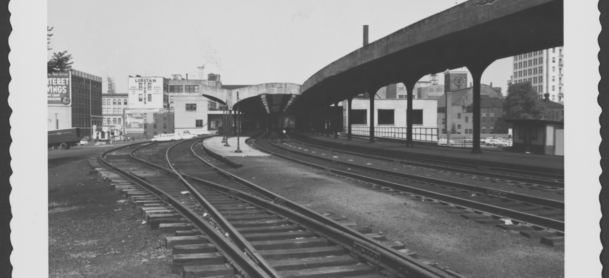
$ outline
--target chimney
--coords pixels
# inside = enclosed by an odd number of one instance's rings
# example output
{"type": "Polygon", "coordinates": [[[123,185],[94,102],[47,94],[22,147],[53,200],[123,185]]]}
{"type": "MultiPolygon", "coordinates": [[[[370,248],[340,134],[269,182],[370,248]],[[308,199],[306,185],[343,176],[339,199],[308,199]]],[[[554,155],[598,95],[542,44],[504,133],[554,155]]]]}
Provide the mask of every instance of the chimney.
{"type": "Polygon", "coordinates": [[[365,46],[369,44],[368,39],[368,25],[364,25],[363,28],[363,45],[365,46]]]}

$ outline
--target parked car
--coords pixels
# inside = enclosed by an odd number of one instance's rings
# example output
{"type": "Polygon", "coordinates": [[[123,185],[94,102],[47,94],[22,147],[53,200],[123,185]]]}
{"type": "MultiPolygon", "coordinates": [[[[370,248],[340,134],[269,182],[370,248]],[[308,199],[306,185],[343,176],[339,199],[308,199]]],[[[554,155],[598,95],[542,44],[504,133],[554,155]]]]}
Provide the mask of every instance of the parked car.
{"type": "Polygon", "coordinates": [[[181,138],[182,139],[192,139],[198,136],[195,136],[197,135],[191,134],[188,130],[184,130],[182,133],[178,133],[178,134],[181,138]]]}
{"type": "MultiPolygon", "coordinates": [[[[447,145],[447,139],[445,138],[440,138],[442,139],[439,139],[438,143],[439,147],[441,145],[447,145]]],[[[454,140],[450,140],[448,143],[451,145],[455,145],[455,141],[454,140]]]]}
{"type": "Polygon", "coordinates": [[[511,147],[512,145],[512,140],[510,139],[500,139],[496,141],[496,145],[499,147],[511,147]]]}
{"type": "Polygon", "coordinates": [[[159,141],[171,141],[180,140],[183,138],[179,136],[180,135],[173,133],[169,133],[171,134],[160,134],[154,135],[151,141],[161,142],[159,141]]]}
{"type": "Polygon", "coordinates": [[[89,140],[90,142],[91,140],[89,136],[85,136],[80,140],[79,144],[81,145],[85,145],[89,144],[89,140]]]}

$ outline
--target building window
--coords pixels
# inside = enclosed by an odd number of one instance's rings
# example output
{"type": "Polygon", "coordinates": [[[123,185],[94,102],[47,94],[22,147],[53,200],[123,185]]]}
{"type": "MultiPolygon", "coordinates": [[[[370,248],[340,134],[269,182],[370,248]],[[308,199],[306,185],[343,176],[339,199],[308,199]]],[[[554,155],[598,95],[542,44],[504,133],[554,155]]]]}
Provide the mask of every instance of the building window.
{"type": "Polygon", "coordinates": [[[514,63],[514,69],[518,69],[518,66],[517,68],[518,64],[516,63],[514,63]]]}
{"type": "Polygon", "coordinates": [[[147,84],[147,90],[150,91],[152,90],[152,84],[153,83],[149,82],[147,84]]]}
{"type": "Polygon", "coordinates": [[[167,128],[166,123],[163,123],[163,129],[166,129],[167,128]]]}
{"type": "Polygon", "coordinates": [[[354,109],[350,112],[352,112],[352,124],[367,124],[367,110],[355,109],[354,109]]]}
{"type": "Polygon", "coordinates": [[[379,109],[377,110],[378,116],[378,123],[379,125],[384,124],[394,125],[394,110],[383,110],[379,109]]]}
{"type": "Polygon", "coordinates": [[[519,62],[519,64],[518,68],[522,68],[522,62],[519,62]]]}
{"type": "Polygon", "coordinates": [[[118,118],[118,124],[122,124],[122,118],[118,118]]]}
{"type": "Polygon", "coordinates": [[[457,119],[461,119],[461,113],[457,113],[457,119]]]}
{"type": "Polygon", "coordinates": [[[543,81],[543,76],[539,76],[539,82],[542,83],[543,81]]]}
{"type": "Polygon", "coordinates": [[[532,60],[530,60],[529,59],[528,64],[529,67],[532,66],[532,60]]]}
{"type": "Polygon", "coordinates": [[[148,94],[148,102],[151,102],[152,100],[152,94],[148,94]]]}
{"type": "Polygon", "coordinates": [[[199,86],[197,85],[185,85],[185,92],[198,92],[199,90],[199,86]]]}
{"type": "Polygon", "coordinates": [[[552,81],[555,81],[555,76],[552,76],[552,81]]]}
{"type": "Polygon", "coordinates": [[[555,86],[552,86],[552,91],[555,91],[555,86]]]}
{"type": "Polygon", "coordinates": [[[169,88],[170,92],[174,92],[179,93],[183,92],[183,86],[181,85],[170,85],[169,88]]]}
{"type": "Polygon", "coordinates": [[[536,77],[533,78],[533,83],[537,83],[538,78],[536,77]]]}
{"type": "Polygon", "coordinates": [[[143,88],[143,83],[139,82],[141,83],[138,83],[138,90],[140,90],[140,92],[143,88]]]}
{"type": "Polygon", "coordinates": [[[534,68],[533,70],[533,74],[537,74],[538,71],[537,68],[534,68]]]}
{"type": "Polygon", "coordinates": [[[186,111],[196,111],[196,104],[185,104],[185,107],[186,111]]]}
{"type": "Polygon", "coordinates": [[[537,59],[536,59],[531,60],[533,61],[533,65],[537,65],[537,59]]]}
{"type": "Polygon", "coordinates": [[[465,118],[465,123],[468,123],[468,119],[470,118],[466,117],[465,118]]]}
{"type": "Polygon", "coordinates": [[[139,94],[139,102],[142,102],[143,100],[143,94],[139,94]]]}
{"type": "Polygon", "coordinates": [[[461,129],[461,125],[459,123],[457,126],[457,129],[461,130],[459,129],[461,129]]]}
{"type": "Polygon", "coordinates": [[[203,120],[196,120],[196,127],[203,127],[203,120]]]}
{"type": "Polygon", "coordinates": [[[153,125],[153,129],[156,129],[157,128],[156,121],[153,125]]]}
{"type": "Polygon", "coordinates": [[[423,125],[423,110],[412,110],[413,120],[412,118],[413,125],[423,125]]]}
{"type": "Polygon", "coordinates": [[[543,57],[539,57],[541,58],[538,58],[539,64],[542,64],[543,62],[543,57]]]}
{"type": "Polygon", "coordinates": [[[117,123],[117,119],[116,118],[112,118],[112,123],[115,124],[117,123]]]}
{"type": "Polygon", "coordinates": [[[532,69],[530,69],[529,68],[528,73],[529,76],[532,75],[532,69]]]}
{"type": "Polygon", "coordinates": [[[123,99],[123,104],[126,105],[127,105],[127,99],[123,99]]]}

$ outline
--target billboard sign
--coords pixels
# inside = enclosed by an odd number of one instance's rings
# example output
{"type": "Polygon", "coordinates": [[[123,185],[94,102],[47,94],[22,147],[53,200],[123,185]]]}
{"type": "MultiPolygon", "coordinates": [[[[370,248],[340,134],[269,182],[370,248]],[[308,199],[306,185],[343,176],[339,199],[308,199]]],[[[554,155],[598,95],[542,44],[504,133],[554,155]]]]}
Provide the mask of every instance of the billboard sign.
{"type": "Polygon", "coordinates": [[[69,73],[58,74],[48,75],[47,92],[48,104],[67,105],[71,105],[70,82],[69,73]]]}
{"type": "Polygon", "coordinates": [[[144,124],[154,124],[154,117],[149,117],[155,113],[159,113],[159,109],[125,109],[125,119],[124,123],[125,133],[131,133],[129,134],[138,133],[144,133],[144,124]]]}

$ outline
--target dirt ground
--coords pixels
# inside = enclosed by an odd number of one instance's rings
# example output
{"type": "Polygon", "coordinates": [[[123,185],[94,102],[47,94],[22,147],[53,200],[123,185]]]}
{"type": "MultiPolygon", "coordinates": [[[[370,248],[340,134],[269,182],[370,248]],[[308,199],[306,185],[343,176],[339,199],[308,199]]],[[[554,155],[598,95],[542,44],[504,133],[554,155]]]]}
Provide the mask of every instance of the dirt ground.
{"type": "Polygon", "coordinates": [[[49,150],[49,235],[49,277],[180,277],[171,273],[171,251],[164,247],[164,235],[143,223],[142,216],[115,191],[110,189],[107,183],[96,175],[88,175],[89,167],[88,158],[91,154],[100,152],[104,147],[84,147],[62,151],[49,150]]]}

